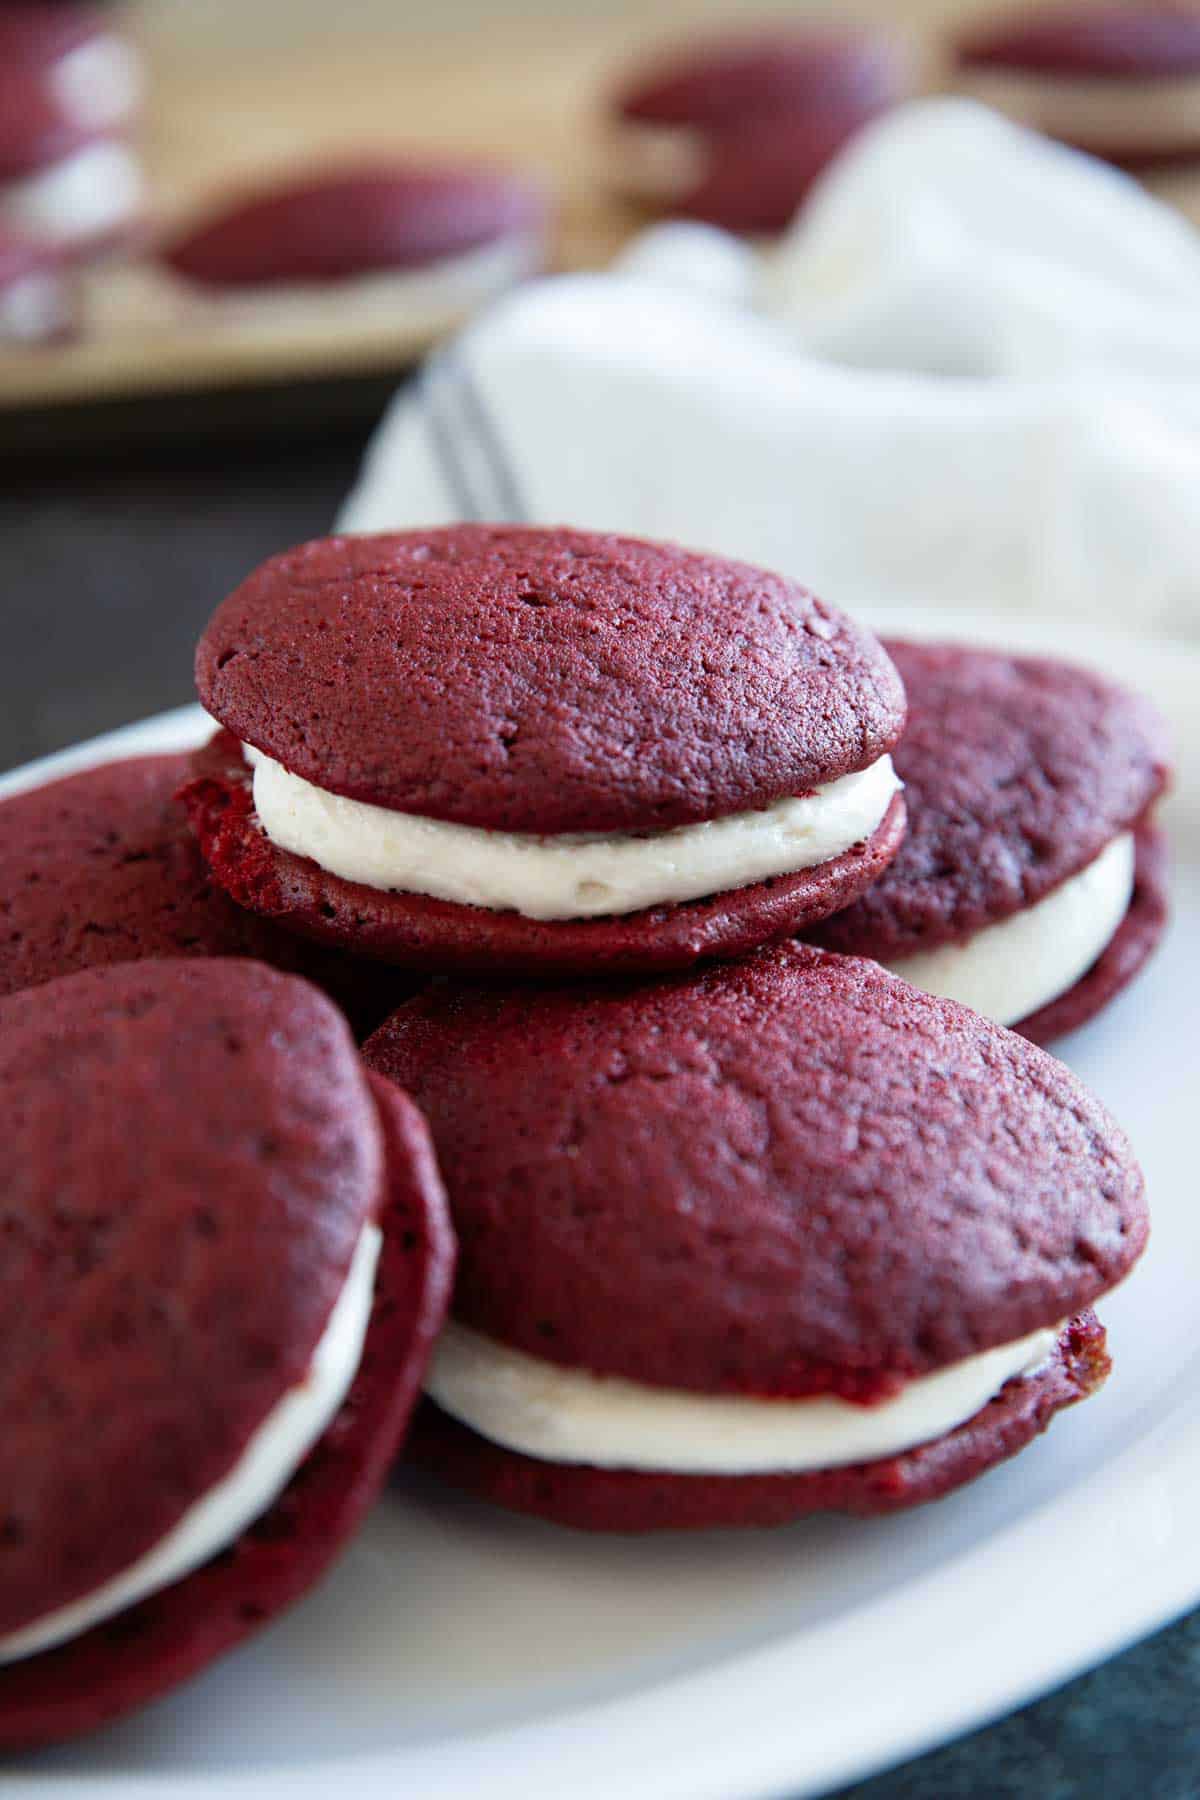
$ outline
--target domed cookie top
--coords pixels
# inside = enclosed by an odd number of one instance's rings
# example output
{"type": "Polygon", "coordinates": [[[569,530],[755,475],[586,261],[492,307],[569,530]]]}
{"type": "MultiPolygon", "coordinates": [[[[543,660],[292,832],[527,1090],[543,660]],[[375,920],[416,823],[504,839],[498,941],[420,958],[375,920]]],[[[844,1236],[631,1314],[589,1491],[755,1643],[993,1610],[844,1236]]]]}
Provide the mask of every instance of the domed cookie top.
{"type": "Polygon", "coordinates": [[[775,232],[787,226],[814,179],[858,128],[903,97],[908,87],[907,59],[895,39],[861,30],[768,30],[718,39],[662,57],[642,73],[636,73],[613,95],[609,155],[614,183],[625,192],[671,211],[741,232],[775,232]]]}
{"type": "Polygon", "coordinates": [[[363,1231],[381,1205],[384,1168],[379,1126],[344,1023],[316,991],[253,964],[215,961],[143,964],[85,973],[0,1003],[0,1179],[5,1215],[4,1288],[22,1302],[5,1309],[0,1381],[6,1423],[2,1486],[7,1524],[0,1639],[37,1608],[47,1612],[104,1582],[158,1540],[195,1498],[224,1476],[282,1393],[304,1378],[363,1231]]]}
{"type": "Polygon", "coordinates": [[[917,1379],[1070,1318],[1120,1279],[1138,1255],[1148,1231],[1142,1180],[1121,1131],[1062,1064],[964,1009],[919,993],[875,965],[792,946],[665,983],[540,991],[431,989],[404,1007],[365,1046],[367,1064],[410,1090],[430,1122],[463,1246],[454,1319],[474,1333],[549,1364],[697,1393],[884,1400],[917,1379]]]}
{"type": "Polygon", "coordinates": [[[613,107],[623,119],[643,124],[689,126],[714,131],[781,113],[798,114],[802,109],[853,102],[879,106],[894,98],[903,81],[903,65],[896,44],[885,35],[854,31],[764,29],[755,33],[715,38],[685,50],[667,51],[639,73],[632,74],[614,96],[613,107]]]}
{"type": "Polygon", "coordinates": [[[0,1001],[0,1161],[5,1199],[0,1285],[22,1301],[4,1311],[0,1384],[5,1409],[3,1595],[0,1601],[0,1745],[42,1742],[88,1728],[174,1685],[301,1593],[330,1561],[376,1491],[398,1444],[448,1292],[453,1250],[427,1134],[413,1106],[395,1089],[366,1080],[342,1021],[313,988],[249,962],[157,962],[87,972],[0,1001]],[[271,1530],[244,1535],[255,1517],[270,1509],[271,1530]]]}
{"type": "Polygon", "coordinates": [[[205,707],[236,735],[314,786],[377,806],[471,826],[537,834],[658,831],[767,805],[865,768],[886,753],[904,722],[901,686],[874,638],[790,581],[723,559],[607,535],[501,526],[458,526],[424,532],[318,541],[270,560],[219,608],[198,647],[197,680],[205,707]]]}
{"type": "Polygon", "coordinates": [[[534,237],[544,229],[546,206],[541,192],[529,180],[504,171],[475,166],[428,167],[399,165],[365,166],[283,181],[269,188],[234,196],[196,225],[187,228],[162,250],[162,260],[177,274],[205,287],[236,289],[274,284],[335,282],[372,271],[418,269],[514,236],[534,237]]]}
{"type": "Polygon", "coordinates": [[[960,38],[955,51],[961,64],[1057,76],[1061,79],[1166,80],[1200,72],[1200,12],[1191,5],[1061,4],[1023,9],[976,26],[960,38]]]}
{"type": "Polygon", "coordinates": [[[672,200],[671,210],[681,217],[699,220],[739,234],[770,234],[785,231],[821,173],[854,136],[885,109],[882,104],[827,104],[812,108],[795,117],[771,117],[727,130],[709,144],[692,185],[682,185],[672,200]]]}

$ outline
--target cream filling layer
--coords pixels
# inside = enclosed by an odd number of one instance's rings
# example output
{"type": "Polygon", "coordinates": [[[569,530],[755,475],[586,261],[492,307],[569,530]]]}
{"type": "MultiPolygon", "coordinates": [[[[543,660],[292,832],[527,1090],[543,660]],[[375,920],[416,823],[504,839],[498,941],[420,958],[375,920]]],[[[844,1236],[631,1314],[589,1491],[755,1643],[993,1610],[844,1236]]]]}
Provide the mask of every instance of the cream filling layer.
{"type": "Polygon", "coordinates": [[[1116,836],[1088,866],[1033,905],[977,932],[964,944],[951,944],[888,963],[893,972],[926,992],[962,1003],[1004,1025],[1013,1025],[1068,990],[1093,964],[1114,935],[1128,911],[1134,884],[1135,845],[1131,832],[1116,836]]]}
{"type": "Polygon", "coordinates": [[[111,130],[128,122],[141,98],[143,83],[140,59],[131,46],[115,36],[98,35],[63,55],[49,72],[49,84],[62,110],[80,126],[88,130],[111,130]]]}
{"type": "Polygon", "coordinates": [[[143,193],[142,174],[136,156],[123,144],[104,140],[94,143],[31,175],[0,185],[0,223],[39,242],[65,245],[106,235],[129,222],[141,208],[143,193]]]}
{"type": "Polygon", "coordinates": [[[71,310],[64,284],[57,272],[34,270],[0,289],[0,343],[32,344],[53,336],[70,324],[71,310]]]}
{"type": "Polygon", "coordinates": [[[1193,76],[1147,80],[1053,77],[982,71],[964,71],[958,84],[975,98],[1022,123],[1086,145],[1092,143],[1105,150],[1153,150],[1161,146],[1173,147],[1173,140],[1200,139],[1200,78],[1193,76]]]}
{"type": "Polygon", "coordinates": [[[546,921],[621,915],[659,904],[684,902],[819,865],[868,838],[878,827],[900,785],[889,756],[801,797],[784,799],[767,808],[644,836],[572,834],[542,836],[470,827],[398,812],[331,794],[296,776],[259,751],[245,747],[253,772],[254,804],[264,833],[278,847],[308,858],[333,875],[380,890],[409,892],[546,921]]]}
{"type": "Polygon", "coordinates": [[[383,1237],[378,1226],[369,1223],[361,1233],[345,1283],[318,1344],[305,1381],[287,1393],[258,1428],[230,1473],[191,1507],[165,1537],[133,1565],[88,1594],[0,1639],[0,1665],[28,1657],[78,1636],[109,1617],[186,1576],[234,1541],[248,1525],[268,1510],[340,1409],[360,1364],[371,1311],[376,1266],[383,1237]]]}
{"type": "Polygon", "coordinates": [[[869,1407],[826,1396],[798,1400],[708,1395],[661,1388],[548,1363],[451,1321],[442,1329],[425,1388],[443,1410],[492,1442],[536,1459],[605,1468],[716,1475],[811,1472],[883,1458],[935,1439],[972,1417],[1010,1381],[1045,1364],[1063,1328],[1043,1329],[909,1382],[897,1397],[869,1407]]]}

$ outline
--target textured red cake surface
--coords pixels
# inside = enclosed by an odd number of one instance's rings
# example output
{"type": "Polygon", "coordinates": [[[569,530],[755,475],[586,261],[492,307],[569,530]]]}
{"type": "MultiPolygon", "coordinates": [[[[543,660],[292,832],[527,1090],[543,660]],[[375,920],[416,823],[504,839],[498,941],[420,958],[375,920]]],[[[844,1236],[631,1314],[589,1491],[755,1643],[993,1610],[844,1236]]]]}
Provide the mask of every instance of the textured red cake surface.
{"type": "Polygon", "coordinates": [[[666,981],[535,989],[428,987],[367,1042],[364,1059],[411,1094],[430,1123],[462,1248],[453,1312],[464,1325],[540,1359],[671,1389],[800,1397],[821,1392],[872,1402],[916,1378],[1075,1315],[1120,1280],[1139,1255],[1149,1229],[1142,1177],[1121,1130],[1061,1062],[964,1008],[920,993],[874,964],[791,945],[666,981]]]}

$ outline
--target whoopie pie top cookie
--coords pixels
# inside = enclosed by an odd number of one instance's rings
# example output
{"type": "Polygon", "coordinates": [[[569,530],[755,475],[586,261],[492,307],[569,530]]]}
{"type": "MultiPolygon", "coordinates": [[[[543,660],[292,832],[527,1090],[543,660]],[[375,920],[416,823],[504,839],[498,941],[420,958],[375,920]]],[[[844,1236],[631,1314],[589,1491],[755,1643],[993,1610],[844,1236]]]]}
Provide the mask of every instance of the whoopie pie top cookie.
{"type": "Polygon", "coordinates": [[[708,144],[691,186],[681,187],[670,208],[674,214],[744,235],[770,235],[785,231],[820,175],[852,138],[886,108],[881,106],[830,104],[812,108],[796,118],[773,118],[724,131],[708,144]]]}
{"type": "Polygon", "coordinates": [[[1040,1041],[1083,1023],[1131,979],[1154,948],[1165,922],[1164,858],[1151,811],[1168,778],[1169,757],[1163,724],[1146,701],[1083,670],[1049,659],[891,641],[887,646],[907,686],[910,718],[894,759],[905,786],[910,828],[899,855],[867,894],[805,935],[830,949],[875,957],[921,988],[964,1002],[1040,1041]]]}
{"type": "Polygon", "coordinates": [[[0,1001],[0,1292],[0,1393],[6,1426],[0,1456],[0,1746],[41,1743],[93,1727],[172,1687],[289,1603],[317,1578],[358,1523],[394,1456],[449,1292],[453,1248],[429,1138],[413,1105],[392,1086],[365,1077],[342,1019],[310,985],[249,962],[183,960],[91,970],[0,1001]]]}
{"type": "Polygon", "coordinates": [[[815,176],[857,128],[902,98],[909,82],[906,61],[899,44],[883,33],[809,30],[764,31],[716,39],[687,51],[669,52],[625,81],[613,96],[610,152],[617,184],[630,193],[733,231],[778,231],[788,223],[815,176]]]}
{"type": "Polygon", "coordinates": [[[235,905],[213,880],[175,795],[189,773],[190,757],[180,754],[137,758],[102,765],[0,801],[0,996],[95,966],[161,957],[249,956],[314,981],[342,1006],[359,1032],[369,1030],[406,996],[406,983],[398,974],[305,942],[235,905]]]}
{"type": "Polygon", "coordinates": [[[889,752],[905,716],[901,683],[874,638],[790,581],[723,559],[599,533],[474,525],[382,536],[321,540],[270,560],[219,608],[199,644],[199,696],[226,733],[200,758],[185,800],[215,874],[237,900],[307,933],[393,960],[491,968],[667,967],[746,948],[848,902],[892,856],[904,823],[889,752]]]}
{"type": "Polygon", "coordinates": [[[533,990],[430,987],[367,1041],[365,1061],[415,1095],[434,1135],[463,1251],[453,1310],[426,1385],[439,1410],[419,1440],[420,1452],[470,1486],[569,1523],[619,1527],[768,1522],[830,1505],[871,1512],[942,1492],[1018,1447],[1058,1408],[1103,1377],[1103,1336],[1085,1309],[1129,1270],[1147,1238],[1142,1179],[1119,1128],[1058,1061],[961,1007],[922,994],[874,964],[791,945],[664,982],[533,990]]]}
{"type": "Polygon", "coordinates": [[[663,54],[626,78],[613,97],[613,109],[625,121],[656,126],[684,126],[713,131],[849,97],[877,104],[893,98],[903,77],[903,58],[896,42],[886,35],[865,30],[765,29],[713,39],[663,54]]]}
{"type": "Polygon", "coordinates": [[[398,164],[375,164],[289,179],[233,197],[203,220],[185,229],[161,251],[162,262],[176,275],[212,292],[343,283],[360,275],[424,271],[497,246],[517,244],[523,251],[522,273],[531,268],[546,224],[546,201],[533,182],[510,172],[472,165],[442,167],[398,164]]]}
{"type": "Polygon", "coordinates": [[[1047,133],[1126,166],[1146,166],[1194,157],[1200,150],[1200,10],[1188,5],[1068,3],[1004,14],[992,22],[972,27],[955,46],[960,77],[974,95],[1047,133]]]}

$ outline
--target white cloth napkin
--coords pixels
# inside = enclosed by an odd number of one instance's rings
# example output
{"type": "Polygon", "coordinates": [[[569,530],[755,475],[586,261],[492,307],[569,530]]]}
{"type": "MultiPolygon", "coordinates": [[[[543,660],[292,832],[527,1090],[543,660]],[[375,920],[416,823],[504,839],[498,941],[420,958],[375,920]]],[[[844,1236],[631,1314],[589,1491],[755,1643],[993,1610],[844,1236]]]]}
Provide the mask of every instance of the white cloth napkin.
{"type": "Polygon", "coordinates": [[[660,537],[753,560],[795,576],[836,604],[1032,610],[1200,634],[1200,242],[1181,219],[1104,166],[1029,136],[967,101],[918,102],[873,128],[831,169],[781,247],[761,254],[704,227],[666,226],[644,236],[608,274],[545,280],[498,303],[434,358],[390,408],[339,523],[354,532],[477,518],[575,524],[660,537]]]}

